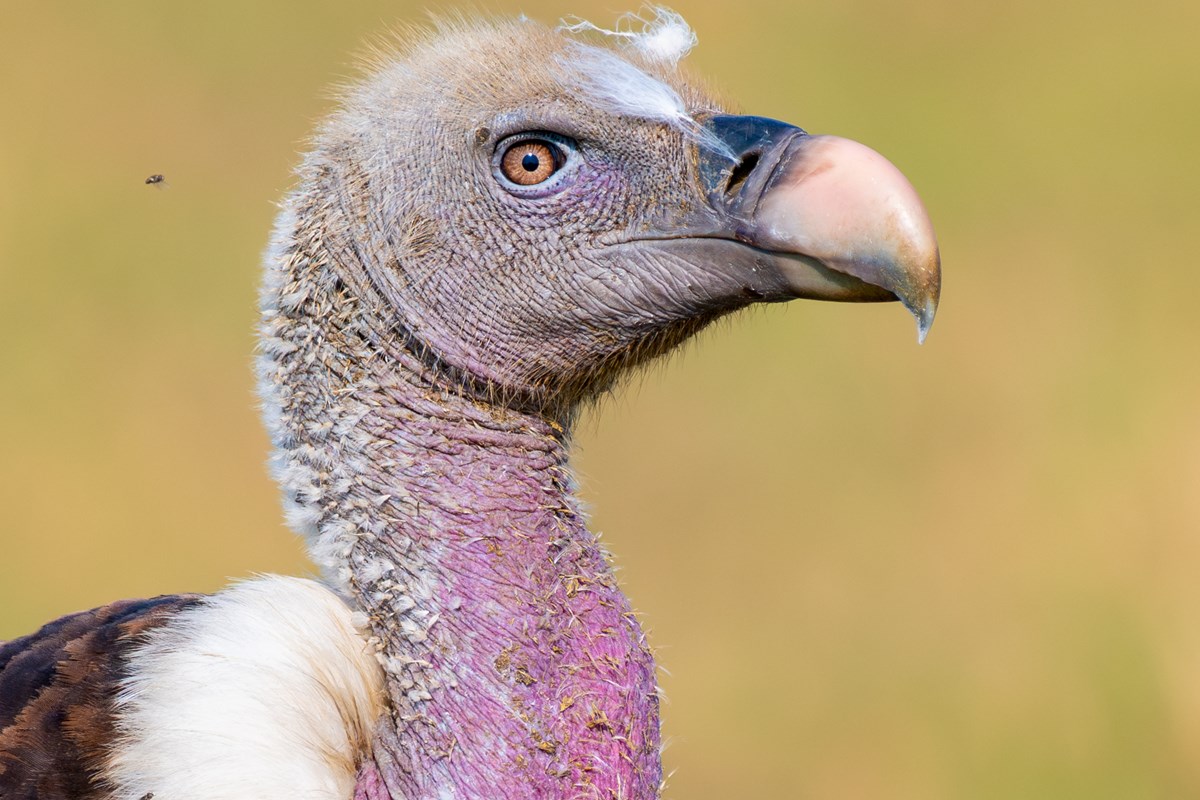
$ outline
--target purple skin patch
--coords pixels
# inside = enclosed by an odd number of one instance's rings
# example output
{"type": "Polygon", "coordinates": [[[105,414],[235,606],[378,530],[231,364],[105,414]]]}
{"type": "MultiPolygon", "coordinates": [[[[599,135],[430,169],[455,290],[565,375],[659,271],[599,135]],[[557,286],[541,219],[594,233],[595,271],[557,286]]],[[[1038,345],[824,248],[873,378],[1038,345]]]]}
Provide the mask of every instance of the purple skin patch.
{"type": "Polygon", "coordinates": [[[362,765],[358,773],[353,800],[393,800],[389,794],[378,769],[373,762],[367,762],[362,765]]]}
{"type": "MultiPolygon", "coordinates": [[[[378,797],[380,780],[396,798],[437,798],[450,786],[456,798],[595,796],[633,798],[656,797],[661,779],[658,699],[652,654],[596,538],[585,527],[567,468],[567,442],[542,418],[482,409],[461,399],[439,398],[435,412],[419,387],[393,384],[385,406],[361,421],[379,446],[371,449],[375,463],[409,464],[403,475],[379,476],[380,482],[404,487],[405,499],[385,501],[398,524],[377,534],[371,556],[413,566],[403,568],[390,608],[377,606],[370,613],[386,646],[395,718],[380,725],[375,742],[376,764],[365,767],[359,778],[360,797],[378,797]]],[[[374,587],[360,595],[366,609],[383,599],[374,587]]]]}

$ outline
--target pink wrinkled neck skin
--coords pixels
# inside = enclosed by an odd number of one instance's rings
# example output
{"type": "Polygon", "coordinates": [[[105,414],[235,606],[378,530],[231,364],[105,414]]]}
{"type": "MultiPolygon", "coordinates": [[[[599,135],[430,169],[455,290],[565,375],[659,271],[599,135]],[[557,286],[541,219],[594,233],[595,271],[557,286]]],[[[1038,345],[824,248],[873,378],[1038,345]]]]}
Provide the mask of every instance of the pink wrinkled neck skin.
{"type": "Polygon", "coordinates": [[[361,766],[358,772],[353,800],[392,800],[381,775],[373,761],[368,761],[361,766]]]}
{"type": "Polygon", "coordinates": [[[359,538],[349,557],[351,593],[368,616],[386,667],[393,714],[378,725],[372,760],[362,766],[355,797],[360,800],[472,800],[583,798],[648,800],[659,796],[661,777],[658,698],[653,657],[603,550],[585,526],[568,469],[566,435],[546,420],[435,393],[411,378],[383,385],[356,428],[367,435],[360,481],[378,494],[375,531],[359,538]]]}

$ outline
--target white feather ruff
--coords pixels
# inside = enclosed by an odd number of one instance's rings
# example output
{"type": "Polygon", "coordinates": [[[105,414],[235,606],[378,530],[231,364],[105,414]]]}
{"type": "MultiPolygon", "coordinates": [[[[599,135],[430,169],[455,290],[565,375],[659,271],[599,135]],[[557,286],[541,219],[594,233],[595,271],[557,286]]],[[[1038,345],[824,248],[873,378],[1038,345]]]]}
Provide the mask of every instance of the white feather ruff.
{"type": "Polygon", "coordinates": [[[113,800],[138,800],[151,794],[158,800],[344,800],[352,797],[359,760],[369,747],[370,732],[383,709],[382,670],[353,624],[351,610],[332,592],[314,581],[269,575],[234,586],[185,611],[153,633],[129,660],[130,673],[117,697],[118,736],[106,772],[117,788],[113,800]]]}

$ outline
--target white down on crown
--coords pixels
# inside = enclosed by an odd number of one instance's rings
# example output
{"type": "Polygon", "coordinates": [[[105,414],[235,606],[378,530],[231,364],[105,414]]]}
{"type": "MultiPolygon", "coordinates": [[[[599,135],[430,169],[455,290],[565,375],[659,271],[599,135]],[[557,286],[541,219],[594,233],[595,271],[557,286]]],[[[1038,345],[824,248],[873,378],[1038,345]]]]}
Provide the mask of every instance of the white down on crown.
{"type": "Polygon", "coordinates": [[[580,41],[572,43],[569,57],[559,58],[564,76],[595,105],[618,115],[661,122],[674,127],[702,147],[717,151],[732,160],[736,158],[727,145],[694,119],[676,89],[622,57],[622,51],[638,57],[644,62],[674,67],[697,43],[697,36],[679,14],[662,7],[650,7],[651,20],[630,12],[619,19],[615,30],[605,29],[585,20],[564,21],[559,30],[574,34],[598,33],[617,44],[617,50],[590,45],[580,41]],[[633,30],[635,23],[641,23],[641,30],[633,30]]]}

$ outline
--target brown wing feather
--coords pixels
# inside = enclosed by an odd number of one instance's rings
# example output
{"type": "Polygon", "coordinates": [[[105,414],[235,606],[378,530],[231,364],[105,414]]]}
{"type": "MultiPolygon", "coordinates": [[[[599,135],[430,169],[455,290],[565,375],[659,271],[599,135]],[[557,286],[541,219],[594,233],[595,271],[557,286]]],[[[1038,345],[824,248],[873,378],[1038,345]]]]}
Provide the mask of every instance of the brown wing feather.
{"type": "Polygon", "coordinates": [[[119,682],[126,676],[126,657],[146,632],[165,623],[176,613],[202,600],[198,595],[175,595],[143,600],[128,600],[59,618],[30,635],[0,644],[0,797],[4,800],[101,800],[111,793],[100,772],[114,734],[113,703],[119,682]]]}

